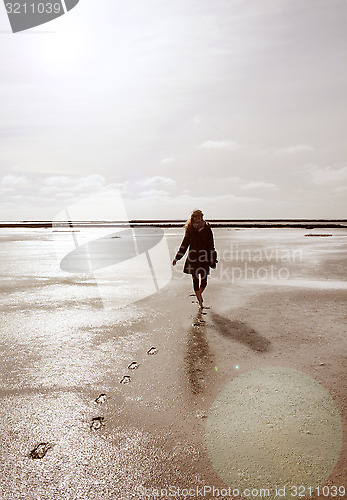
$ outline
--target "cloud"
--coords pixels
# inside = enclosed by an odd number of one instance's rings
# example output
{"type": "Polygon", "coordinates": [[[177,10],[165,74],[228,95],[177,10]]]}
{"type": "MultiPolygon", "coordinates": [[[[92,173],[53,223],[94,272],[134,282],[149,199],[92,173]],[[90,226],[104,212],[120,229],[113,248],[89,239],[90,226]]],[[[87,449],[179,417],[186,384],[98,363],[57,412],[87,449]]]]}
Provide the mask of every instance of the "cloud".
{"type": "Polygon", "coordinates": [[[76,187],[76,191],[83,193],[89,193],[100,190],[101,189],[105,186],[106,182],[105,178],[103,176],[99,175],[91,175],[81,179],[78,183],[76,187]]]}
{"type": "Polygon", "coordinates": [[[93,192],[98,191],[104,187],[106,183],[106,179],[102,176],[97,174],[78,178],[65,176],[51,176],[41,179],[41,187],[38,182],[38,188],[40,193],[51,196],[55,196],[60,199],[65,197],[78,196],[82,194],[89,194],[93,192]]]}
{"type": "Polygon", "coordinates": [[[65,191],[64,192],[60,192],[56,194],[56,198],[59,199],[63,199],[61,200],[68,199],[72,199],[76,196],[75,195],[73,192],[65,191]]]}
{"type": "Polygon", "coordinates": [[[171,164],[175,162],[175,159],[173,158],[166,158],[162,160],[161,163],[163,165],[167,165],[171,164]]]}
{"type": "Polygon", "coordinates": [[[168,177],[162,176],[154,176],[152,177],[148,177],[139,181],[136,182],[136,184],[142,187],[149,188],[160,186],[164,186],[167,187],[175,185],[176,183],[174,180],[168,177]]]}
{"type": "Polygon", "coordinates": [[[333,192],[338,195],[341,195],[346,196],[347,194],[347,185],[343,186],[340,186],[333,188],[333,192]]]}
{"type": "Polygon", "coordinates": [[[309,166],[308,169],[312,181],[316,184],[321,185],[333,183],[337,183],[347,181],[347,165],[339,168],[334,168],[330,166],[328,167],[323,167],[309,166]]]}
{"type": "Polygon", "coordinates": [[[186,219],[193,210],[198,208],[202,210],[207,220],[215,218],[243,218],[251,217],[254,210],[258,213],[258,205],[263,204],[263,199],[256,197],[242,196],[238,196],[231,193],[222,195],[205,196],[187,192],[174,196],[161,191],[154,191],[152,192],[146,192],[146,196],[134,199],[125,199],[128,214],[130,219],[135,218],[139,218],[139,212],[142,219],[186,219]]]}
{"type": "Polygon", "coordinates": [[[27,185],[28,181],[27,177],[23,175],[20,176],[10,175],[11,174],[4,176],[1,181],[1,186],[9,188],[16,188],[18,187],[27,185]]]}
{"type": "Polygon", "coordinates": [[[75,177],[51,175],[47,176],[32,174],[27,176],[23,175],[13,175],[9,174],[4,176],[0,184],[0,193],[2,197],[1,204],[15,202],[18,208],[22,207],[23,211],[28,206],[36,206],[38,210],[42,207],[52,206],[54,204],[60,204],[65,201],[79,198],[84,195],[99,191],[104,188],[106,181],[104,177],[100,175],[93,175],[82,177],[75,177]]]}
{"type": "Polygon", "coordinates": [[[209,140],[204,142],[197,147],[205,149],[224,150],[233,150],[243,148],[241,147],[244,147],[235,141],[225,140],[221,141],[209,140]]]}
{"type": "Polygon", "coordinates": [[[284,147],[272,148],[274,149],[269,150],[270,153],[275,154],[294,154],[304,152],[314,151],[314,149],[312,146],[305,144],[299,144],[295,145],[292,145],[284,147]]]}
{"type": "Polygon", "coordinates": [[[148,189],[150,190],[145,190],[141,192],[141,197],[144,198],[152,198],[150,199],[159,198],[166,198],[168,195],[167,191],[154,189],[148,189]]]}
{"type": "Polygon", "coordinates": [[[75,181],[73,178],[65,176],[52,176],[50,177],[49,177],[44,180],[44,184],[48,186],[55,186],[53,187],[62,186],[68,186],[74,183],[75,181]]]}
{"type": "Polygon", "coordinates": [[[179,204],[182,201],[189,201],[194,203],[198,203],[201,205],[215,203],[217,207],[224,206],[224,203],[244,203],[248,204],[249,203],[261,202],[263,201],[260,197],[240,196],[232,194],[226,194],[219,196],[200,197],[187,194],[183,194],[175,198],[175,202],[179,204]]]}
{"type": "Polygon", "coordinates": [[[253,189],[262,189],[279,190],[279,188],[276,184],[272,183],[263,182],[257,181],[252,181],[254,182],[249,182],[240,187],[242,188],[240,189],[246,189],[244,190],[253,189]]]}

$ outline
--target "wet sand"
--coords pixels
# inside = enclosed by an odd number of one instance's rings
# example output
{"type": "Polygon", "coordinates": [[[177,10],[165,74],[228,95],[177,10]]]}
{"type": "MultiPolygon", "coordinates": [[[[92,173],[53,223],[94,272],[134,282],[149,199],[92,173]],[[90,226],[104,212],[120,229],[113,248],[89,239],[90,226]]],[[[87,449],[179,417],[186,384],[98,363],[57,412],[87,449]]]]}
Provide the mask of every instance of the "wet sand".
{"type": "MultiPolygon", "coordinates": [[[[6,240],[15,252],[1,270],[4,280],[1,321],[3,348],[1,358],[1,479],[3,486],[2,499],[119,499],[142,498],[143,488],[178,488],[228,487],[215,471],[206,448],[205,431],[213,403],[226,385],[250,371],[270,367],[284,367],[308,375],[328,391],[337,408],[346,433],[346,267],[346,230],[328,230],[332,237],[306,239],[307,230],[248,230],[244,232],[222,230],[215,235],[220,257],[217,270],[213,271],[205,295],[206,308],[201,315],[191,289],[190,277],[182,277],[179,265],[174,269],[171,282],[157,293],[119,309],[105,310],[97,295],[92,278],[74,279],[55,275],[50,235],[6,240]],[[270,261],[253,260],[269,246],[287,250],[301,249],[303,257],[280,260],[273,253],[270,261]],[[273,265],[290,270],[287,279],[258,274],[259,269],[273,265]],[[29,453],[40,443],[50,443],[43,458],[33,458],[29,453]],[[255,279],[245,276],[245,262],[254,269],[255,279]],[[22,251],[27,273],[15,261],[22,251]],[[101,393],[107,396],[103,402],[94,402],[101,393]],[[240,259],[240,249],[252,250],[240,259]],[[239,269],[239,274],[231,274],[231,267],[239,269]],[[99,418],[99,424],[93,427],[93,418],[99,418]],[[132,362],[137,362],[136,369],[129,368],[132,362]],[[34,258],[37,267],[29,267],[34,258]],[[230,240],[234,246],[230,253],[230,240]]],[[[345,484],[346,443],[345,439],[340,456],[325,482],[327,486],[345,484]]],[[[172,257],[181,239],[180,230],[174,230],[166,235],[172,257]]],[[[249,448],[239,451],[254,461],[255,451],[249,448]]],[[[310,498],[325,498],[314,493],[310,498]]],[[[205,498],[213,498],[212,493],[206,493],[205,498]]]]}

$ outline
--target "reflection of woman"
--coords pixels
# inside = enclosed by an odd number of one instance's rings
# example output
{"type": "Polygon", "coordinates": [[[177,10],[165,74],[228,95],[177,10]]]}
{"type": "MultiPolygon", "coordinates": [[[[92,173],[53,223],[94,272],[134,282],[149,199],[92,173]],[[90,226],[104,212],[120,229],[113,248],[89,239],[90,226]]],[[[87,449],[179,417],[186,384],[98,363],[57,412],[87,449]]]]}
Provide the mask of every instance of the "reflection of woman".
{"type": "Polygon", "coordinates": [[[203,214],[199,209],[192,212],[189,220],[185,223],[185,235],[178,251],[172,263],[175,267],[177,261],[183,257],[188,247],[189,247],[188,255],[185,263],[183,272],[192,275],[193,283],[193,287],[201,309],[203,306],[202,294],[207,285],[207,277],[210,267],[215,267],[217,261],[216,258],[217,256],[214,247],[213,233],[209,224],[203,220],[203,214]]]}

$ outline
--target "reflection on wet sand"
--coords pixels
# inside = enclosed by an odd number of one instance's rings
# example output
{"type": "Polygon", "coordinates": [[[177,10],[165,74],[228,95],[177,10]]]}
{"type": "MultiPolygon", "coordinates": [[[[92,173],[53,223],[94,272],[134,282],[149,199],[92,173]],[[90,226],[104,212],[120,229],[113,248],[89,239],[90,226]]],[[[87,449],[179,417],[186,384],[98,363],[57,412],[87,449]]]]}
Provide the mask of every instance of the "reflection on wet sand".
{"type": "Polygon", "coordinates": [[[192,394],[197,395],[203,393],[207,388],[207,379],[208,374],[211,369],[212,357],[206,337],[206,326],[201,312],[199,312],[195,318],[192,326],[188,333],[188,338],[186,359],[187,373],[189,386],[192,394]]]}

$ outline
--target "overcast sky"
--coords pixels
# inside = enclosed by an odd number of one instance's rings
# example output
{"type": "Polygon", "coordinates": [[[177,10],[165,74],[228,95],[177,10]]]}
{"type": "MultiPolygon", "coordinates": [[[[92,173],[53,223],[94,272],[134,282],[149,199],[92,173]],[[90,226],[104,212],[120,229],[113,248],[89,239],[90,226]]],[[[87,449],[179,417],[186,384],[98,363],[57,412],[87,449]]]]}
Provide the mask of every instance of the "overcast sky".
{"type": "MultiPolygon", "coordinates": [[[[347,2],[342,0],[135,0],[128,2],[113,0],[80,0],[77,6],[67,14],[47,24],[22,33],[12,34],[4,6],[0,7],[0,196],[1,220],[51,220],[63,209],[112,185],[119,187],[129,218],[187,218],[192,209],[201,208],[208,218],[346,218],[347,189],[347,2]]],[[[110,212],[104,218],[115,219],[110,212]]]]}

